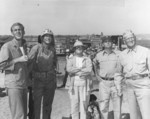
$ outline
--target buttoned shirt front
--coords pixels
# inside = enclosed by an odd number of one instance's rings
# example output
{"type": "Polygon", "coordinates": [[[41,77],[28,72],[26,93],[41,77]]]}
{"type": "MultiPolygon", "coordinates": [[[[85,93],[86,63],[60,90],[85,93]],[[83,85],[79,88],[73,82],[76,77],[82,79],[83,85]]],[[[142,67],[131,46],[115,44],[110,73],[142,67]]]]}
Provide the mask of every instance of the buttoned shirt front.
{"type": "MultiPolygon", "coordinates": [[[[0,69],[5,71],[5,86],[8,88],[26,88],[27,86],[27,64],[24,62],[19,62],[15,64],[11,64],[10,62],[14,59],[21,57],[23,55],[16,40],[17,39],[13,39],[13,40],[6,43],[2,46],[0,53],[0,69]]],[[[23,46],[25,50],[25,40],[23,40],[23,46]]]]}
{"type": "Polygon", "coordinates": [[[100,52],[99,52],[94,59],[94,62],[97,63],[95,64],[99,66],[99,71],[98,73],[100,77],[111,78],[115,77],[114,76],[114,75],[118,69],[117,68],[118,56],[113,50],[109,55],[105,50],[100,52]]]}
{"type": "Polygon", "coordinates": [[[132,49],[127,49],[122,52],[119,57],[120,64],[122,68],[122,73],[123,73],[125,77],[129,77],[135,75],[145,74],[149,74],[150,62],[150,50],[147,48],[140,46],[137,45],[134,49],[130,50],[132,49]]]}

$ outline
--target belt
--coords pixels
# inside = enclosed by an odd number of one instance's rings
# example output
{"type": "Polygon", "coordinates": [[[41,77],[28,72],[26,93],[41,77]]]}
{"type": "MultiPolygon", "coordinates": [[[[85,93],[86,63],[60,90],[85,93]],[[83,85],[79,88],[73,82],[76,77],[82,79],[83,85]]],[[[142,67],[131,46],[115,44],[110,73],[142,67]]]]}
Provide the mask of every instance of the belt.
{"type": "Polygon", "coordinates": [[[36,78],[47,78],[52,76],[52,73],[54,76],[55,73],[51,71],[47,72],[33,72],[33,77],[36,78]]]}
{"type": "Polygon", "coordinates": [[[148,74],[141,74],[139,75],[134,75],[129,77],[125,77],[126,79],[135,80],[147,77],[150,75],[148,74]]]}
{"type": "Polygon", "coordinates": [[[109,78],[101,77],[103,80],[110,81],[114,80],[114,78],[109,78]]]}

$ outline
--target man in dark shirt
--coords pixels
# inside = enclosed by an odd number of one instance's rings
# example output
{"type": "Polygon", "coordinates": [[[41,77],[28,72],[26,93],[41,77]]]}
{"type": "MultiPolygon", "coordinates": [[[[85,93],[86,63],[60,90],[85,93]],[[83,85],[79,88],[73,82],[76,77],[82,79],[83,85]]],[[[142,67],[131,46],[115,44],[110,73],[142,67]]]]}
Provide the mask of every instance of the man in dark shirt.
{"type": "Polygon", "coordinates": [[[24,39],[23,40],[24,33],[25,35],[24,26],[20,23],[14,23],[11,28],[11,32],[14,37],[13,40],[10,41],[4,44],[1,49],[0,54],[0,69],[4,71],[5,73],[5,86],[7,91],[9,102],[10,109],[12,117],[12,119],[26,119],[27,117],[27,66],[26,61],[27,63],[28,57],[26,56],[25,49],[26,49],[25,46],[26,43],[24,39]]]}

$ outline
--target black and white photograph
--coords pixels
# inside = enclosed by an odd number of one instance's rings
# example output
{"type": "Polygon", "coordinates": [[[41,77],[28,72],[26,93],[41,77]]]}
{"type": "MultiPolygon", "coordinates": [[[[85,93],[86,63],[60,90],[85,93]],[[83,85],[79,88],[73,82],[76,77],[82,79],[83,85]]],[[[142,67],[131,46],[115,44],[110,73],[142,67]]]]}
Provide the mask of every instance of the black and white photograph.
{"type": "Polygon", "coordinates": [[[0,119],[150,119],[150,0],[0,0],[0,119]]]}

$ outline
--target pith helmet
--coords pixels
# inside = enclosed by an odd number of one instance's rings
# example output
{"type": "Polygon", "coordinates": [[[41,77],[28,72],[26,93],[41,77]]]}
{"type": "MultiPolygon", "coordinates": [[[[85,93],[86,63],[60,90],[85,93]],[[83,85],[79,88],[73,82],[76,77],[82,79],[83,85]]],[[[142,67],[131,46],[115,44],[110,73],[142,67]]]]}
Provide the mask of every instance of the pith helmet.
{"type": "Polygon", "coordinates": [[[73,48],[74,46],[74,48],[78,46],[80,46],[84,47],[83,43],[81,41],[77,40],[74,44],[73,48]]]}

